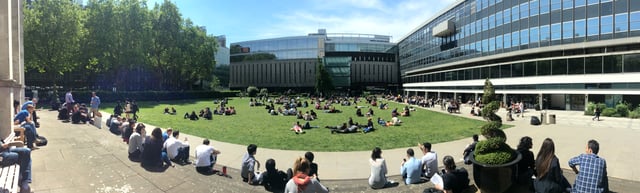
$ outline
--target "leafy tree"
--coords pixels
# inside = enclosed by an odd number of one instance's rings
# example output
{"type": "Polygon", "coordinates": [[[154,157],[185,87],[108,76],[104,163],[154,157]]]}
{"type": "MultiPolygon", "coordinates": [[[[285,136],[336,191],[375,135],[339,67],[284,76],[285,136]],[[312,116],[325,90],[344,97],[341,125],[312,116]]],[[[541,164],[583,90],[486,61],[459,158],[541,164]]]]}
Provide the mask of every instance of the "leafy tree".
{"type": "Polygon", "coordinates": [[[316,82],[315,87],[316,93],[321,94],[327,94],[331,92],[334,88],[332,81],[332,79],[330,75],[324,66],[322,62],[322,59],[318,58],[316,68],[316,82]]]}
{"type": "Polygon", "coordinates": [[[259,89],[257,87],[253,86],[249,86],[246,91],[248,96],[251,97],[255,97],[259,91],[259,89]]]}

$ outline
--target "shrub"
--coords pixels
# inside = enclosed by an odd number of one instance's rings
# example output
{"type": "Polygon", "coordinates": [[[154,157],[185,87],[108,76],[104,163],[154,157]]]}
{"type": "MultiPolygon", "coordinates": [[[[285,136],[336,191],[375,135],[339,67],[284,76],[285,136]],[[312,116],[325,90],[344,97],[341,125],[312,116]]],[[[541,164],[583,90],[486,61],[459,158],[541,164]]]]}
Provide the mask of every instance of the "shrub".
{"type": "MultiPolygon", "coordinates": [[[[595,108],[598,107],[603,110],[607,108],[606,105],[607,104],[600,103],[594,104],[596,103],[590,102],[587,105],[587,109],[585,110],[584,115],[589,115],[591,116],[595,115],[595,108]]],[[[606,116],[602,114],[600,114],[603,116],[606,116]]]]}
{"type": "Polygon", "coordinates": [[[615,108],[616,110],[616,114],[620,116],[621,117],[627,117],[629,114],[629,108],[627,104],[623,103],[618,103],[615,108]]]}
{"type": "Polygon", "coordinates": [[[253,86],[248,86],[250,87],[247,87],[246,91],[248,96],[251,97],[255,97],[259,91],[257,87],[253,86]]]}
{"type": "Polygon", "coordinates": [[[601,115],[607,117],[618,117],[621,115],[618,115],[615,108],[606,108],[602,111],[601,115]]]}
{"type": "Polygon", "coordinates": [[[515,151],[509,145],[505,143],[506,139],[506,134],[500,128],[502,125],[502,119],[497,115],[495,113],[500,107],[498,102],[495,97],[495,90],[491,82],[487,79],[484,86],[484,92],[482,100],[485,104],[485,106],[482,111],[483,118],[489,122],[481,127],[481,134],[487,139],[477,143],[476,148],[474,152],[475,160],[481,163],[496,165],[507,163],[514,159],[513,155],[515,151]]]}
{"type": "Polygon", "coordinates": [[[637,107],[637,108],[630,112],[628,117],[634,119],[640,118],[640,107],[637,107]]]}
{"type": "Polygon", "coordinates": [[[268,96],[269,93],[267,88],[264,88],[260,89],[260,95],[265,97],[269,97],[268,96]]]}

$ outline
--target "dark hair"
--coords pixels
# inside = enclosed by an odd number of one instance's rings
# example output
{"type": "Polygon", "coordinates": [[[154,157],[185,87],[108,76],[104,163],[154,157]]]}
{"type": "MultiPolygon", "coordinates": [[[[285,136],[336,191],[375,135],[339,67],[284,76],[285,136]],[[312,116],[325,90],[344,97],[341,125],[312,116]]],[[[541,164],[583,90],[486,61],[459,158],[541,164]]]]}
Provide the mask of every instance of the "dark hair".
{"type": "Polygon", "coordinates": [[[271,159],[268,159],[265,163],[265,167],[267,171],[275,171],[276,169],[276,164],[275,160],[270,158],[271,159]]]}
{"type": "Polygon", "coordinates": [[[531,149],[532,147],[532,138],[528,136],[525,136],[520,139],[520,143],[518,144],[517,149],[525,149],[523,150],[531,149]]]}
{"type": "Polygon", "coordinates": [[[536,161],[536,169],[538,173],[538,177],[541,178],[545,176],[548,172],[551,164],[551,162],[555,156],[555,148],[553,140],[549,138],[546,138],[543,142],[543,143],[537,156],[536,161]]]}
{"type": "Polygon", "coordinates": [[[209,145],[210,143],[211,142],[207,139],[204,139],[203,142],[204,145],[209,145]]]}
{"type": "Polygon", "coordinates": [[[136,126],[135,130],[136,132],[141,134],[142,129],[146,128],[144,127],[146,126],[142,123],[140,123],[136,126]]]}
{"type": "Polygon", "coordinates": [[[428,142],[424,142],[423,144],[424,148],[429,150],[430,152],[431,150],[432,144],[428,142]]]}
{"type": "Polygon", "coordinates": [[[247,150],[248,153],[250,154],[254,154],[257,150],[257,145],[253,144],[249,144],[251,145],[248,145],[247,150]]]}
{"type": "Polygon", "coordinates": [[[479,139],[477,134],[474,134],[472,137],[474,141],[478,141],[478,139],[479,139]]]}
{"type": "Polygon", "coordinates": [[[151,134],[152,138],[152,139],[157,140],[163,140],[162,134],[162,130],[160,128],[156,127],[152,132],[151,134]]]}
{"type": "Polygon", "coordinates": [[[408,148],[410,149],[407,149],[406,153],[410,156],[413,157],[414,156],[414,152],[412,148],[408,148]]]}
{"type": "Polygon", "coordinates": [[[178,130],[172,132],[173,137],[178,137],[178,136],[180,133],[180,131],[178,130]]]}
{"type": "Polygon", "coordinates": [[[313,162],[314,158],[314,154],[312,152],[308,151],[309,152],[306,152],[304,156],[305,156],[305,157],[309,162],[313,162]]]}
{"type": "Polygon", "coordinates": [[[593,139],[588,141],[588,148],[591,149],[593,154],[598,154],[599,150],[599,144],[595,139],[594,141],[593,139]]]}
{"type": "Polygon", "coordinates": [[[381,158],[381,154],[382,152],[380,148],[378,147],[376,147],[372,150],[371,159],[375,161],[377,159],[381,158]]]}
{"type": "Polygon", "coordinates": [[[443,163],[446,169],[447,170],[451,171],[455,170],[456,167],[454,159],[452,156],[451,156],[448,155],[443,158],[443,163]]]}

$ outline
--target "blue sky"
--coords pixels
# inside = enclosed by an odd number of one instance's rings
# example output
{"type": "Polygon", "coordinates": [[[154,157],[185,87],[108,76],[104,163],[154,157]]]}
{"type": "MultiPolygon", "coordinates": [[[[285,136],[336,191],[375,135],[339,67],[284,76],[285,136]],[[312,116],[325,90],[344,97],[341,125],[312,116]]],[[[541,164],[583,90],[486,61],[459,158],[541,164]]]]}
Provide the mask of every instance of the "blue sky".
{"type": "MultiPolygon", "coordinates": [[[[169,0],[177,5],[184,18],[189,18],[197,25],[206,26],[208,33],[214,35],[226,35],[228,44],[242,41],[289,36],[301,36],[316,32],[320,28],[326,29],[328,33],[357,33],[387,35],[392,35],[392,41],[396,42],[438,12],[452,4],[456,0],[169,0]]],[[[148,0],[148,4],[151,8],[156,2],[160,3],[165,0],[148,0]]]]}

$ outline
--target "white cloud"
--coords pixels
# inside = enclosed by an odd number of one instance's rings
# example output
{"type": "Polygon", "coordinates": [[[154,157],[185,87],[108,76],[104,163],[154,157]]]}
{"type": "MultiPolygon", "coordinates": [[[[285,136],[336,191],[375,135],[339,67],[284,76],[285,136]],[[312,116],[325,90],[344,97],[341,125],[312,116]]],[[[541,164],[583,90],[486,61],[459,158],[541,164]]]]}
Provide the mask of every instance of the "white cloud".
{"type": "Polygon", "coordinates": [[[370,0],[348,0],[344,1],[320,1],[314,2],[312,8],[303,10],[299,10],[292,13],[282,14],[275,15],[276,21],[259,35],[265,38],[304,35],[315,32],[320,28],[327,29],[327,33],[358,33],[369,34],[392,35],[394,43],[398,41],[436,13],[449,6],[457,0],[410,0],[386,2],[370,0]]]}

